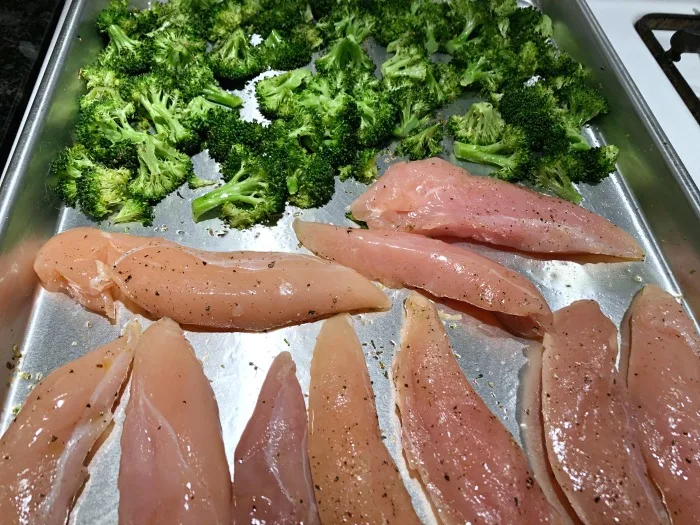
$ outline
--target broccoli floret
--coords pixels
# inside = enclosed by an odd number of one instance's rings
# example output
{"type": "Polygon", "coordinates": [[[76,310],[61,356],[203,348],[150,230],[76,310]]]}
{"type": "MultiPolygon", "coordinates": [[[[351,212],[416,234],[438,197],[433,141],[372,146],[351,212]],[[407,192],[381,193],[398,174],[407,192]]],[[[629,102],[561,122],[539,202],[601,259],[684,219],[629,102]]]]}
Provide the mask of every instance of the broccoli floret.
{"type": "Polygon", "coordinates": [[[200,178],[193,173],[192,172],[187,180],[188,187],[191,189],[196,189],[204,187],[212,186],[212,185],[216,184],[216,181],[209,179],[200,178]]]}
{"type": "Polygon", "coordinates": [[[116,103],[122,103],[120,92],[120,87],[124,79],[122,75],[111,69],[95,63],[80,70],[80,76],[86,81],[88,92],[80,98],[80,104],[82,109],[93,103],[99,101],[110,101],[116,103]]]}
{"type": "Polygon", "coordinates": [[[132,198],[125,202],[117,214],[112,219],[113,224],[131,223],[138,222],[144,226],[148,226],[152,225],[154,217],[154,211],[152,206],[146,202],[142,200],[132,198]]]}
{"type": "Polygon", "coordinates": [[[352,37],[357,42],[361,42],[370,35],[375,24],[375,20],[373,16],[369,14],[346,8],[335,12],[330,16],[321,21],[318,25],[326,40],[327,41],[348,37],[352,37]]]}
{"type": "Polygon", "coordinates": [[[295,27],[291,34],[292,38],[304,43],[312,50],[316,50],[322,47],[324,43],[324,40],[316,24],[304,24],[303,25],[295,27]]]}
{"type": "Polygon", "coordinates": [[[477,59],[470,61],[462,75],[459,83],[464,87],[479,87],[489,93],[493,93],[497,92],[506,80],[510,78],[514,69],[517,68],[517,56],[511,51],[505,47],[496,46],[488,49],[477,59]]]}
{"type": "Polygon", "coordinates": [[[225,162],[223,167],[224,175],[228,171],[227,181],[223,185],[192,201],[192,211],[195,221],[203,220],[208,213],[218,209],[221,218],[227,222],[231,227],[242,229],[247,228],[257,223],[269,220],[275,215],[283,211],[286,198],[286,181],[284,176],[268,168],[263,160],[258,158],[248,157],[231,169],[225,162]]]}
{"type": "Polygon", "coordinates": [[[406,83],[419,83],[425,81],[430,64],[425,58],[421,51],[414,47],[398,48],[395,54],[387,60],[381,65],[382,80],[387,89],[392,90],[400,89],[406,86],[406,83]]]}
{"type": "Polygon", "coordinates": [[[619,153],[619,147],[612,145],[608,145],[601,147],[592,148],[585,150],[572,152],[571,157],[576,161],[578,169],[571,173],[571,179],[575,182],[580,183],[595,184],[599,183],[616,170],[616,164],[619,153]]]}
{"type": "Polygon", "coordinates": [[[158,75],[145,75],[136,80],[133,84],[131,93],[132,99],[144,108],[157,134],[167,138],[170,143],[188,153],[194,153],[198,151],[201,143],[199,135],[184,125],[185,116],[185,108],[180,101],[180,94],[176,91],[167,91],[163,89],[164,83],[158,75]]]}
{"type": "Polygon", "coordinates": [[[497,110],[488,102],[473,103],[465,115],[462,116],[456,115],[449,118],[447,126],[450,133],[457,141],[464,142],[476,145],[487,145],[496,143],[500,139],[505,127],[505,123],[497,110]]]}
{"type": "Polygon", "coordinates": [[[52,184],[56,193],[67,206],[75,207],[78,201],[78,182],[86,172],[93,168],[95,164],[90,158],[87,150],[83,145],[76,144],[63,150],[51,164],[49,175],[52,184]]]}
{"type": "Polygon", "coordinates": [[[512,87],[505,90],[498,104],[498,108],[505,122],[514,126],[521,128],[524,132],[531,151],[543,152],[551,154],[557,154],[568,151],[570,143],[563,123],[557,101],[551,89],[538,82],[532,85],[512,87]]]}
{"type": "Polygon", "coordinates": [[[331,164],[319,154],[306,155],[302,162],[286,180],[290,203],[301,208],[314,208],[326,204],[334,194],[335,184],[334,170],[331,164]]]}
{"type": "Polygon", "coordinates": [[[506,126],[498,142],[486,145],[478,145],[455,141],[454,146],[454,154],[458,159],[481,164],[486,164],[498,167],[497,175],[502,179],[515,181],[526,180],[531,173],[535,157],[527,148],[527,141],[524,133],[517,128],[506,126]]]}
{"type": "Polygon", "coordinates": [[[244,121],[240,119],[237,113],[221,108],[216,108],[210,112],[208,121],[207,138],[206,142],[210,156],[219,162],[223,162],[227,159],[234,144],[240,144],[252,150],[261,148],[265,132],[265,128],[260,123],[244,121]]]}
{"type": "Polygon", "coordinates": [[[571,156],[565,155],[549,156],[541,158],[534,171],[533,183],[539,189],[550,192],[563,199],[579,204],[581,201],[581,195],[572,183],[570,175],[579,169],[575,160],[571,156]]]}
{"type": "Polygon", "coordinates": [[[191,175],[193,168],[190,158],[152,135],[147,135],[143,141],[138,146],[139,167],[136,176],[129,184],[129,190],[134,197],[152,203],[158,202],[185,182],[191,175]]]}
{"type": "Polygon", "coordinates": [[[591,87],[580,81],[568,85],[563,88],[560,93],[560,99],[563,103],[564,109],[563,120],[568,136],[572,143],[572,148],[577,149],[589,149],[590,147],[581,133],[581,128],[596,117],[608,113],[608,108],[607,101],[598,90],[591,87]]]}
{"type": "Polygon", "coordinates": [[[444,150],[441,144],[443,136],[442,123],[438,122],[421,130],[414,134],[403,139],[397,149],[396,153],[401,156],[407,156],[412,160],[419,160],[436,156],[444,150]]]}
{"type": "Polygon", "coordinates": [[[78,199],[81,209],[86,216],[96,220],[101,220],[119,208],[129,197],[128,186],[131,176],[131,172],[125,168],[117,169],[109,168],[96,164],[86,170],[78,181],[78,199]]]}
{"type": "Polygon", "coordinates": [[[414,25],[412,16],[410,12],[410,2],[405,1],[403,2],[375,2],[375,8],[369,10],[374,14],[378,21],[373,30],[373,36],[381,46],[387,46],[394,41],[413,31],[414,25]]]}
{"type": "Polygon", "coordinates": [[[462,30],[458,35],[446,42],[445,48],[448,53],[453,54],[460,52],[469,45],[470,41],[474,38],[477,31],[484,23],[487,19],[484,10],[478,3],[471,0],[456,0],[450,3],[451,11],[451,18],[456,21],[461,21],[462,25],[462,30]]]}
{"type": "Polygon", "coordinates": [[[288,38],[283,37],[277,31],[273,30],[260,46],[259,51],[262,63],[276,70],[288,70],[297,68],[308,64],[311,60],[312,48],[302,35],[295,34],[288,38]]]}
{"type": "Polygon", "coordinates": [[[509,16],[509,27],[507,35],[514,49],[518,51],[527,43],[533,43],[540,48],[547,43],[552,36],[552,31],[551,20],[537,9],[533,7],[514,10],[509,16]]]}
{"type": "Polygon", "coordinates": [[[544,78],[545,82],[554,90],[559,90],[571,83],[582,82],[588,81],[589,73],[580,63],[575,60],[568,54],[559,50],[552,46],[548,46],[545,51],[540,53],[537,74],[544,78]]]}
{"type": "Polygon", "coordinates": [[[220,3],[213,7],[210,14],[211,26],[209,37],[214,40],[217,40],[225,37],[237,30],[248,26],[251,22],[258,14],[261,8],[260,3],[256,0],[229,0],[220,3]]]}
{"type": "Polygon", "coordinates": [[[156,33],[153,37],[152,42],[153,54],[152,58],[154,66],[166,71],[173,72],[178,75],[181,74],[181,69],[192,62],[199,59],[203,56],[206,49],[206,41],[181,28],[168,28],[156,33]]]}
{"type": "Polygon", "coordinates": [[[378,169],[376,159],[378,151],[374,149],[365,149],[358,152],[357,156],[353,164],[352,176],[357,180],[365,184],[371,184],[378,176],[378,169]]]}
{"type": "Polygon", "coordinates": [[[372,74],[366,74],[359,78],[352,93],[361,117],[358,133],[358,141],[361,146],[371,146],[378,145],[391,136],[396,120],[397,112],[387,93],[380,89],[380,84],[372,74]]]}
{"type": "Polygon", "coordinates": [[[256,87],[256,95],[259,102],[261,112],[267,117],[288,116],[293,114],[295,107],[294,101],[295,95],[302,91],[311,77],[310,71],[303,69],[298,69],[279,75],[263,79],[257,82],[256,87]]]}
{"type": "Polygon", "coordinates": [[[136,18],[128,0],[111,0],[107,6],[100,13],[97,18],[96,23],[98,30],[102,33],[107,33],[110,26],[115,25],[119,26],[128,34],[132,34],[135,30],[137,25],[136,18]]]}
{"type": "Polygon", "coordinates": [[[209,63],[215,75],[233,80],[251,78],[262,72],[262,65],[259,54],[250,42],[250,35],[239,29],[217,41],[208,55],[209,63]]]}
{"type": "Polygon", "coordinates": [[[355,156],[357,149],[357,131],[360,125],[360,116],[355,102],[349,97],[343,97],[343,102],[321,117],[323,129],[322,147],[320,153],[331,162],[334,167],[342,166],[351,163],[355,156]]]}
{"type": "Polygon", "coordinates": [[[366,71],[371,72],[375,70],[375,66],[371,59],[358,43],[352,36],[347,36],[337,41],[329,50],[326,54],[316,60],[315,64],[317,69],[322,72],[329,72],[334,70],[343,71],[350,70],[360,72],[366,71]]]}
{"type": "Polygon", "coordinates": [[[159,21],[158,26],[150,31],[150,35],[169,28],[177,28],[186,30],[201,38],[206,39],[210,32],[213,21],[212,16],[212,9],[217,0],[209,1],[187,1],[171,0],[165,3],[157,2],[153,2],[149,10],[158,17],[159,21]]]}
{"type": "Polygon", "coordinates": [[[241,98],[226,91],[222,88],[216,80],[212,71],[207,65],[201,62],[196,62],[188,65],[177,73],[177,75],[171,75],[167,84],[167,88],[178,90],[182,95],[183,100],[188,102],[197,97],[203,97],[209,101],[234,109],[239,107],[243,104],[241,98]]]}
{"type": "Polygon", "coordinates": [[[251,20],[251,25],[255,32],[262,35],[266,35],[275,29],[283,34],[288,34],[296,27],[308,21],[310,17],[307,13],[307,4],[306,0],[260,0],[260,9],[256,16],[251,20]]]}
{"type": "Polygon", "coordinates": [[[392,132],[395,137],[402,138],[408,137],[417,130],[426,126],[430,120],[430,105],[419,97],[409,95],[404,99],[399,108],[399,122],[392,132]]]}
{"type": "Polygon", "coordinates": [[[131,74],[137,74],[147,70],[150,66],[150,60],[152,53],[152,48],[149,41],[140,41],[129,37],[121,27],[117,25],[111,25],[107,30],[110,38],[110,42],[104,50],[99,55],[98,62],[105,67],[111,68],[119,72],[131,74]]]}
{"type": "Polygon", "coordinates": [[[440,107],[457,99],[462,91],[460,84],[460,77],[455,68],[449,64],[440,63],[438,64],[431,64],[427,71],[425,86],[426,93],[425,97],[428,103],[434,108],[440,107]]]}

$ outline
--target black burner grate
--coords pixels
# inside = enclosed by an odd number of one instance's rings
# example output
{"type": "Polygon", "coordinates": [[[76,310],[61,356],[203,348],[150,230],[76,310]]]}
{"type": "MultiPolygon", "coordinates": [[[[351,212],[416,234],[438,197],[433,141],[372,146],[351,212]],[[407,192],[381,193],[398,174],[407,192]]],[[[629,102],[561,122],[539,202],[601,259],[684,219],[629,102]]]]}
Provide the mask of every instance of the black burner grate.
{"type": "Polygon", "coordinates": [[[649,14],[640,19],[634,26],[648,48],[696,119],[700,125],[700,100],[678,69],[675,64],[686,53],[700,53],[700,15],[656,14],[649,14]],[[676,31],[671,40],[672,47],[669,51],[664,49],[652,31],[676,31]]]}

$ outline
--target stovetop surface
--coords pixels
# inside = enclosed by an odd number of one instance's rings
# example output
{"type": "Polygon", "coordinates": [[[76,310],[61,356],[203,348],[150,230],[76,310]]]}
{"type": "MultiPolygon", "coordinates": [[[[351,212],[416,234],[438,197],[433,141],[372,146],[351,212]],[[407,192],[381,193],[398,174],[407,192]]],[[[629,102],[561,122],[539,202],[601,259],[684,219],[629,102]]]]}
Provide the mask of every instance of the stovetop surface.
{"type": "MultiPolygon", "coordinates": [[[[700,188],[700,127],[683,101],[636,31],[634,24],[645,15],[652,13],[700,14],[700,0],[587,0],[589,5],[614,48],[697,186],[700,188]]],[[[684,55],[677,66],[690,85],[700,92],[700,55],[684,55]]],[[[670,49],[671,32],[654,32],[664,49],[670,49]]]]}

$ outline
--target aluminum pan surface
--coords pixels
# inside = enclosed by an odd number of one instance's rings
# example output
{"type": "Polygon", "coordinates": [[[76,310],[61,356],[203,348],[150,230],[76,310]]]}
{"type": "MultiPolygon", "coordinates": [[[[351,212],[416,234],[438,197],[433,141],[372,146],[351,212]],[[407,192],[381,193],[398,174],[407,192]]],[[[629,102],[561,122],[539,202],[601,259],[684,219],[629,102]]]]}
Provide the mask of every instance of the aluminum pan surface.
{"type": "MultiPolygon", "coordinates": [[[[585,206],[633,233],[648,254],[646,261],[605,264],[584,264],[568,261],[548,261],[475,245],[469,247],[527,275],[538,287],[554,310],[582,298],[598,300],[604,312],[618,325],[633,295],[644,283],[656,283],[675,294],[680,293],[648,232],[622,177],[615,175],[596,188],[583,188],[585,206]]],[[[308,392],[310,359],[320,323],[312,323],[262,334],[236,333],[187,332],[215,392],[219,405],[227,454],[231,462],[237,441],[250,415],[269,364],[280,351],[290,350],[297,365],[297,373],[304,392],[308,392]]],[[[245,232],[229,231],[216,220],[194,225],[188,208],[192,197],[208,191],[183,188],[158,206],[156,226],[149,228],[131,227],[129,233],[160,236],[200,249],[304,252],[289,226],[294,217],[350,226],[344,215],[350,202],[364,191],[364,186],[352,181],[337,182],[337,192],[330,204],[318,210],[289,209],[275,227],[257,227],[245,232]]],[[[526,362],[522,351],[530,342],[510,336],[485,316],[477,318],[439,306],[459,363],[489,407],[520,442],[517,415],[520,375],[526,362]]],[[[66,296],[38,290],[21,352],[25,355],[20,369],[33,375],[46,374],[63,363],[115,338],[124,322],[136,316],[121,308],[116,324],[84,310],[66,296]]],[[[426,524],[436,520],[417,480],[409,475],[401,452],[399,428],[389,376],[391,362],[400,337],[405,291],[390,291],[394,305],[390,312],[354,316],[354,323],[360,337],[375,390],[378,414],[385,442],[399,466],[420,516],[426,524]]],[[[117,410],[116,425],[89,465],[90,479],[71,514],[71,523],[94,524],[117,523],[119,440],[126,396],[117,410]]],[[[15,378],[6,397],[1,430],[5,430],[11,419],[11,408],[23,402],[34,381],[15,378]]],[[[72,209],[62,210],[58,231],[92,224],[72,209]]],[[[198,176],[216,178],[216,165],[203,153],[194,158],[198,176]]],[[[249,118],[255,116],[250,91],[244,111],[249,118]]],[[[465,108],[470,101],[462,100],[452,111],[465,108]]],[[[105,230],[126,231],[105,225],[105,230]]]]}

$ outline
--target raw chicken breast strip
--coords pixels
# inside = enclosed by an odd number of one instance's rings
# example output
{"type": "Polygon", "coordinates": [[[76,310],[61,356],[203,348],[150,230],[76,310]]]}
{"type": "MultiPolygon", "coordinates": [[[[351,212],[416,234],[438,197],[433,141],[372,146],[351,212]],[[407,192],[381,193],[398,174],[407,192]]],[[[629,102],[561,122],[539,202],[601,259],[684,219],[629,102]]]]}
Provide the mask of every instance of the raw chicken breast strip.
{"type": "Polygon", "coordinates": [[[325,321],[317,340],[311,364],[309,402],[309,451],[312,475],[321,522],[327,524],[375,524],[416,525],[420,523],[413,509],[410,497],[394,462],[381,439],[371,382],[360,343],[352,327],[348,316],[338,316],[325,321]]]}
{"type": "Polygon", "coordinates": [[[600,216],[569,202],[537,193],[519,186],[493,178],[472,176],[467,171],[438,158],[393,164],[382,177],[373,184],[366,193],[352,203],[351,210],[355,219],[366,222],[371,229],[391,229],[435,236],[464,238],[513,248],[523,251],[547,254],[595,254],[630,259],[642,259],[644,255],[639,245],[629,234],[600,216]]]}
{"type": "Polygon", "coordinates": [[[448,298],[468,303],[482,309],[519,317],[532,318],[534,326],[543,332],[551,323],[552,314],[545,300],[535,286],[523,276],[493,261],[468,250],[437,240],[409,233],[363,230],[302,221],[296,219],[293,224],[297,237],[307,249],[322,257],[354,269],[366,277],[394,288],[409,287],[421,288],[435,296],[448,298]]]}
{"type": "Polygon", "coordinates": [[[180,327],[170,319],[162,319],[144,331],[136,350],[129,398],[121,440],[121,455],[118,485],[120,493],[119,508],[119,523],[123,525],[222,524],[230,525],[232,501],[231,482],[222,436],[217,404],[211,386],[180,327]]]}
{"type": "Polygon", "coordinates": [[[629,326],[630,357],[627,378],[632,410],[640,430],[639,439],[641,450],[653,481],[660,491],[674,525],[700,524],[700,337],[680,304],[669,294],[655,286],[646,286],[633,300],[628,316],[629,326]]]}
{"type": "Polygon", "coordinates": [[[417,471],[444,525],[472,523],[493,524],[510,524],[555,523],[558,519],[529,470],[526,458],[508,431],[490,411],[474,390],[458,365],[448,338],[434,305],[414,291],[405,302],[406,318],[402,335],[401,349],[394,358],[393,378],[401,420],[403,446],[410,467],[417,471]]]}
{"type": "Polygon", "coordinates": [[[166,240],[107,233],[86,227],[62,233],[49,240],[40,251],[35,262],[35,270],[49,291],[65,290],[85,307],[114,318],[114,302],[120,293],[156,317],[169,317],[181,324],[224,330],[265,330],[295,323],[301,323],[342,312],[389,308],[390,300],[382,291],[355,271],[311,256],[287,253],[245,252],[208,252],[191,249],[166,240]]]}
{"type": "Polygon", "coordinates": [[[138,323],[132,322],[125,326],[123,336],[112,342],[60,367],[49,375],[32,391],[23,407],[0,441],[0,519],[3,523],[27,525],[58,525],[66,522],[77,493],[87,478],[84,462],[100,436],[112,421],[112,411],[127,377],[141,329],[138,323]]]}
{"type": "Polygon", "coordinates": [[[282,352],[274,360],[268,372],[252,416],[244,430],[235,452],[233,497],[234,495],[234,523],[238,525],[263,524],[294,525],[320,525],[311,476],[308,454],[307,413],[302,391],[295,374],[296,368],[289,352],[282,352]]]}
{"type": "Polygon", "coordinates": [[[636,428],[629,412],[629,400],[623,377],[617,372],[615,364],[618,352],[617,330],[594,301],[578,301],[554,314],[554,331],[545,335],[542,383],[542,408],[548,456],[556,479],[579,517],[586,524],[667,523],[665,513],[649,480],[636,437],[636,428]]]}

